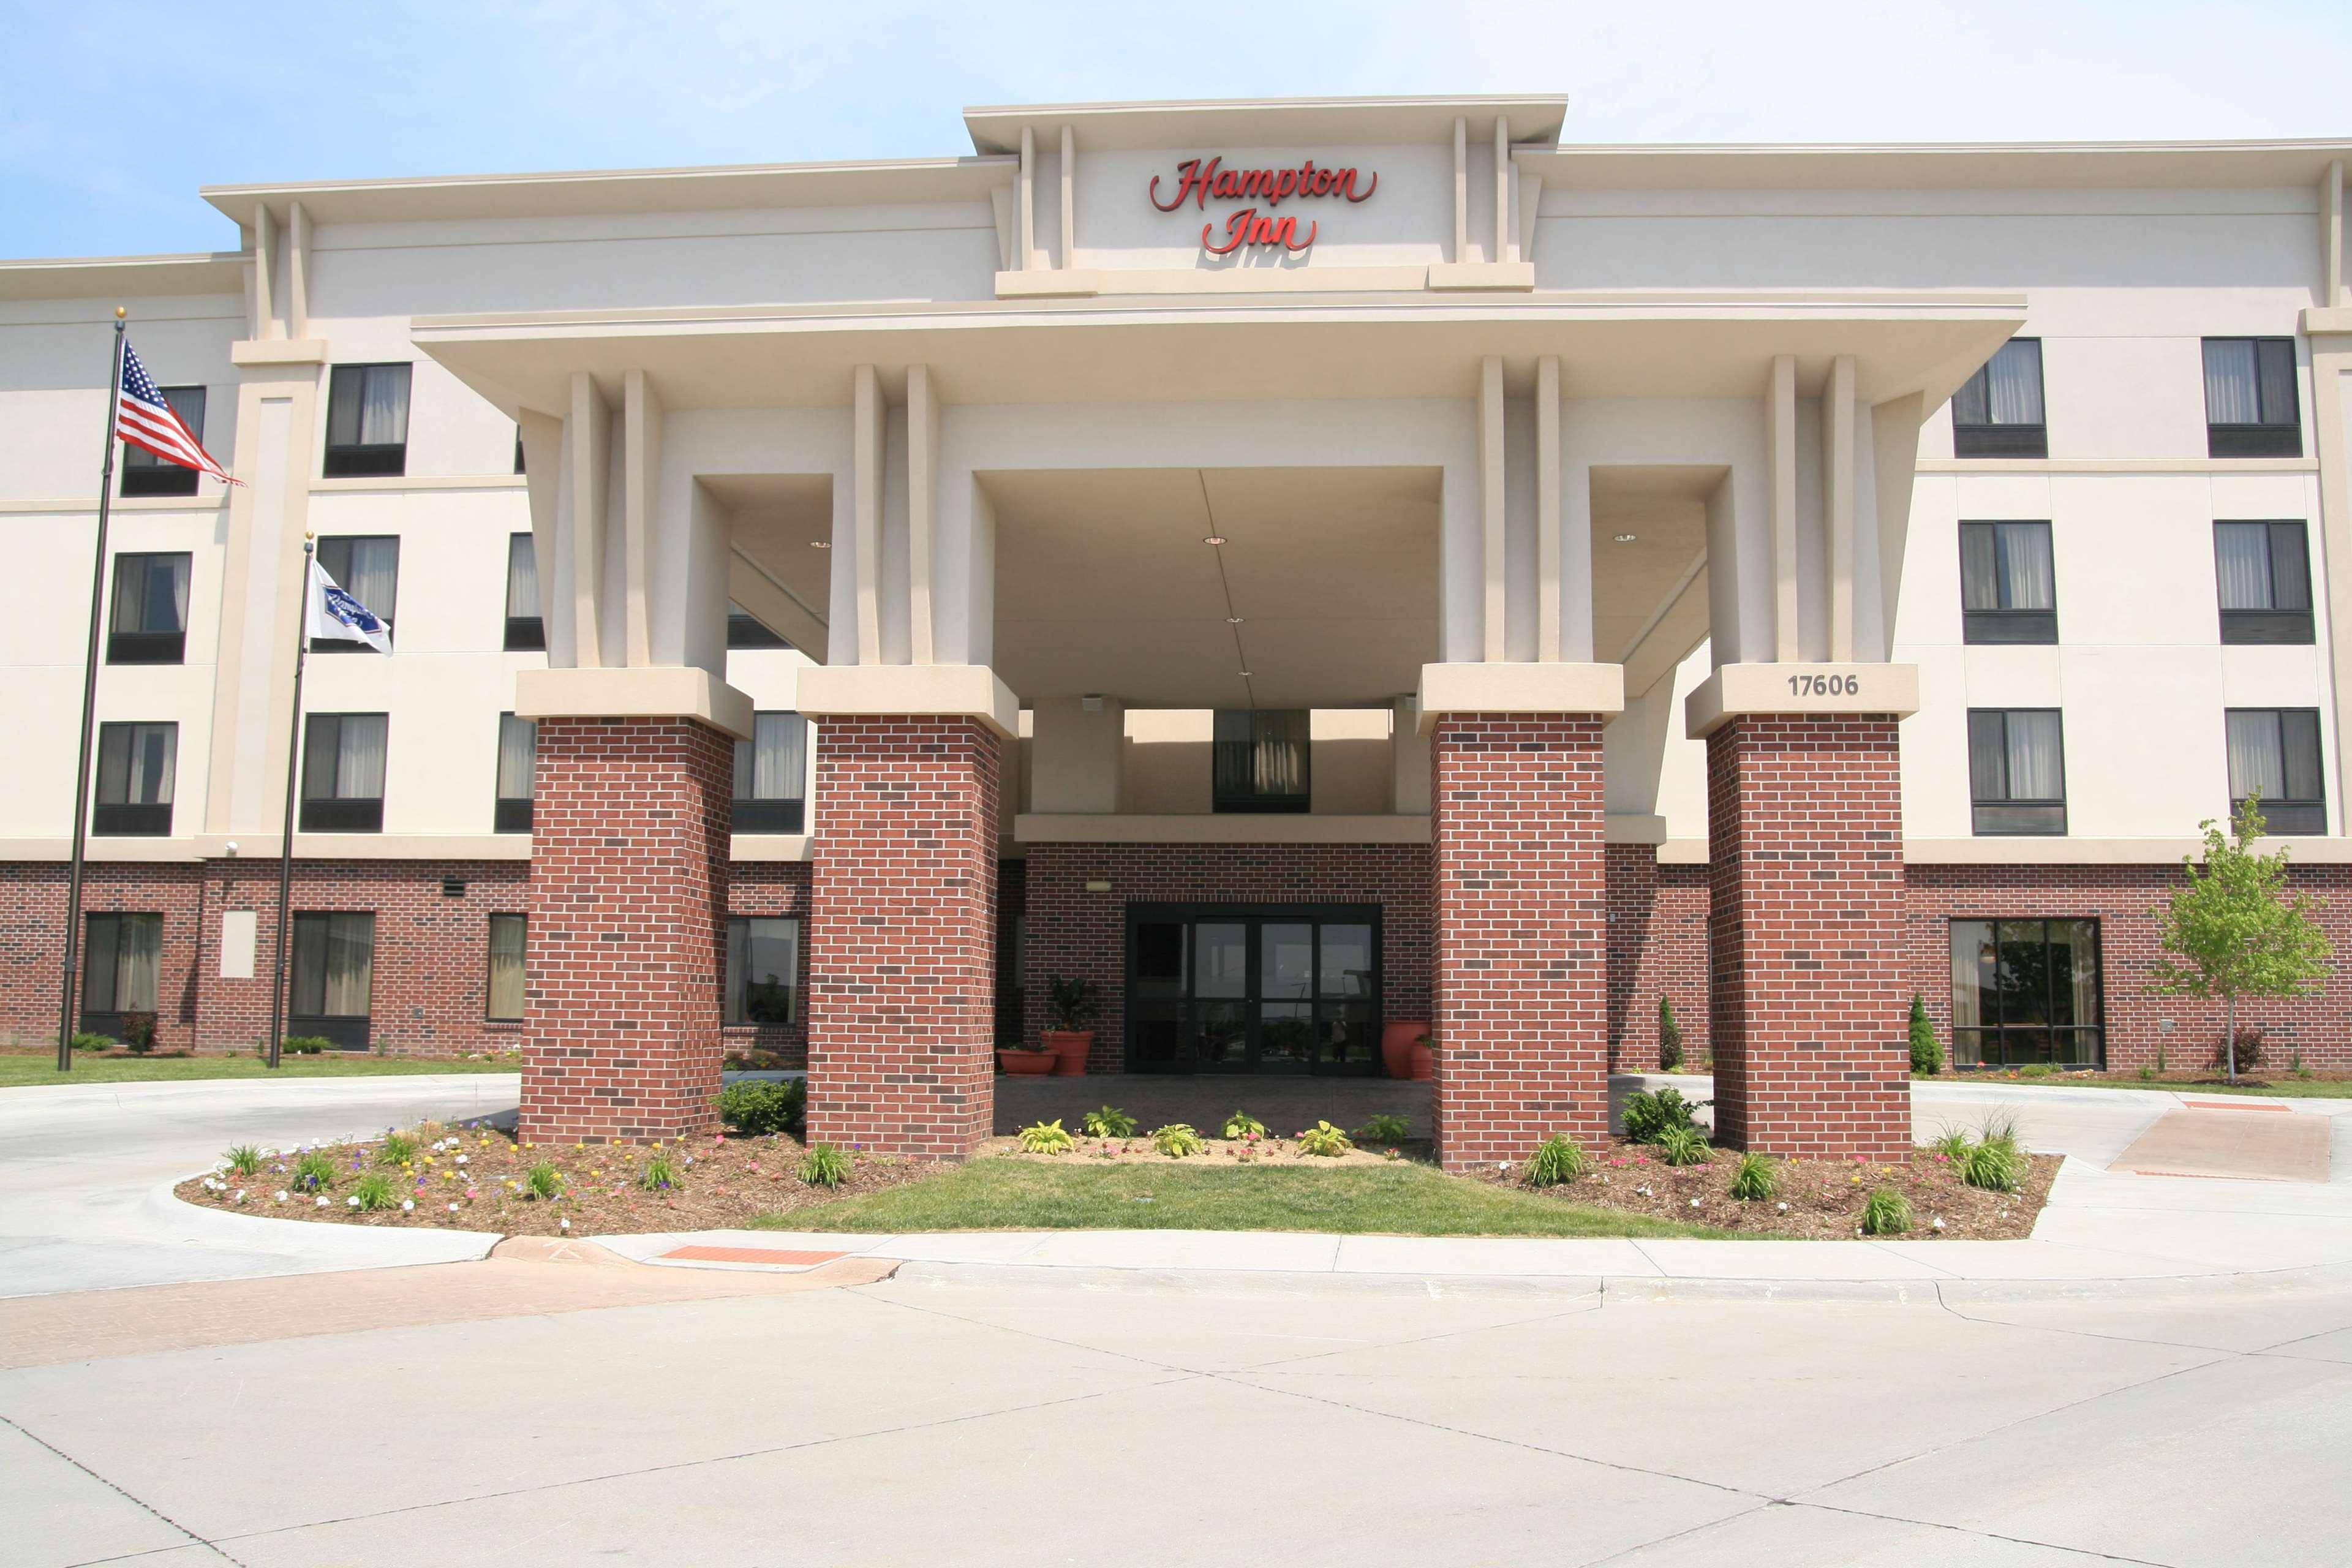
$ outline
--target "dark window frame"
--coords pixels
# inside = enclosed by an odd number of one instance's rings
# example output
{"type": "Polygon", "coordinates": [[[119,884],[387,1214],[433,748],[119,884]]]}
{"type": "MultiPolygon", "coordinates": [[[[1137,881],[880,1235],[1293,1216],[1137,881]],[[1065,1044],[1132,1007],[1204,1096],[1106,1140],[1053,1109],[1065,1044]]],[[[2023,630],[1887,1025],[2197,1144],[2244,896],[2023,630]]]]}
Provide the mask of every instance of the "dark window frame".
{"type": "Polygon", "coordinates": [[[536,576],[535,539],[530,530],[509,533],[507,563],[503,647],[505,651],[543,651],[546,647],[544,620],[541,615],[517,616],[512,609],[516,547],[519,542],[528,545],[532,552],[536,576]]]}
{"type": "Polygon", "coordinates": [[[1967,710],[1972,835],[1979,837],[2064,837],[2068,831],[2063,711],[2055,708],[1971,708],[1967,710]],[[2025,797],[2013,795],[2009,776],[2008,724],[2012,715],[2052,715],[2058,722],[2058,795],[2025,797]],[[1986,794],[1976,772],[1976,733],[1980,720],[2000,719],[2002,728],[2000,794],[1986,794]]]}
{"type": "Polygon", "coordinates": [[[326,438],[321,465],[322,478],[374,478],[404,476],[409,428],[413,416],[414,362],[367,362],[331,366],[326,426],[326,438]],[[354,395],[364,408],[367,379],[373,372],[398,371],[407,382],[404,395],[401,437],[397,442],[337,444],[333,439],[333,416],[341,387],[348,378],[358,378],[358,386],[354,395]]]}
{"type": "Polygon", "coordinates": [[[75,1008],[79,1030],[117,1038],[122,1037],[126,1015],[143,1013],[161,1016],[165,983],[161,962],[163,916],[160,911],[125,910],[85,911],[79,986],[75,1008]],[[121,1007],[120,961],[121,924],[132,921],[152,922],[157,934],[158,968],[154,1003],[147,1007],[121,1007]],[[101,950],[98,935],[101,928],[112,928],[115,933],[104,949],[114,956],[114,966],[107,974],[102,994],[96,989],[96,966],[90,963],[90,955],[101,950]]]}
{"type": "MultiPolygon", "coordinates": [[[[2310,796],[2283,796],[2260,800],[2260,808],[2264,816],[2267,837],[2325,837],[2327,831],[2326,784],[2325,731],[2317,708],[2231,708],[2225,710],[2225,755],[2228,744],[2226,725],[2230,717],[2237,715],[2273,715],[2278,721],[2281,743],[2280,770],[2283,776],[2287,771],[2285,723],[2291,719],[2310,723],[2315,759],[2314,776],[2319,793],[2310,796]]],[[[2248,797],[2238,791],[2236,779],[2230,780],[2231,811],[2232,818],[2248,797]]]]}
{"type": "MultiPolygon", "coordinates": [[[[174,616],[179,624],[175,630],[120,630],[114,626],[126,598],[127,579],[133,570],[147,570],[150,563],[176,560],[184,563],[193,588],[193,555],[191,552],[155,551],[116,553],[110,576],[107,619],[108,636],[106,662],[110,665],[176,665],[185,663],[186,616],[174,605],[174,616]]],[[[143,610],[152,598],[152,584],[141,589],[140,602],[143,610]]]]}
{"type": "Polygon", "coordinates": [[[2256,423],[2221,423],[2212,420],[2210,394],[2207,398],[2209,458],[2302,458],[2303,448],[2300,422],[2300,371],[2293,335],[2203,337],[2200,341],[2200,376],[2204,372],[2204,353],[2212,344],[2242,342],[2252,345],[2257,360],[2256,390],[2259,402],[2262,384],[2260,363],[2266,344],[2274,350],[2283,344],[2288,366],[2285,380],[2290,404],[2282,419],[2266,405],[2259,407],[2256,423]]]}
{"type": "MultiPolygon", "coordinates": [[[[381,833],[383,826],[383,785],[374,796],[312,793],[312,764],[318,750],[319,726],[331,722],[336,725],[335,746],[340,753],[341,723],[352,719],[378,719],[383,721],[387,776],[389,746],[389,715],[384,711],[362,712],[310,713],[304,729],[299,830],[307,833],[381,833]]],[[[339,792],[342,784],[339,774],[328,786],[339,792]]]]}
{"type": "Polygon", "coordinates": [[[1125,1071],[1138,1073],[1377,1077],[1382,1071],[1378,1043],[1385,1025],[1386,981],[1385,908],[1380,904],[1130,902],[1125,913],[1125,1071]],[[1270,925],[1310,926],[1311,975],[1304,992],[1277,994],[1265,975],[1265,929],[1270,925]],[[1360,991],[1328,989],[1326,984],[1324,931],[1333,927],[1366,927],[1370,965],[1360,991]],[[1239,988],[1210,991],[1202,982],[1202,927],[1241,927],[1242,974],[1225,978],[1239,988]],[[1183,927],[1175,973],[1152,975],[1143,943],[1148,927],[1183,927]],[[1350,1012],[1359,1013],[1365,1050],[1355,1059],[1326,1053],[1331,1026],[1348,1021],[1350,1012]],[[1304,1057],[1268,1040],[1269,1025],[1283,1032],[1305,1009],[1309,1040],[1304,1057]],[[1204,1057],[1200,1047],[1222,1025],[1227,1053],[1204,1057]]]}
{"type": "Polygon", "coordinates": [[[2287,519],[2218,519],[2214,524],[2218,605],[2221,568],[2221,540],[2223,528],[2261,527],[2267,530],[2265,543],[2269,605],[2262,608],[2219,608],[2221,643],[2231,646],[2310,646],[2315,642],[2308,525],[2305,521],[2287,519]],[[2302,562],[2302,605],[2280,605],[2278,565],[2282,531],[2293,531],[2293,553],[2302,562]]]}
{"type": "Polygon", "coordinates": [[[801,722],[803,765],[793,794],[780,795],[736,795],[730,803],[732,833],[743,834],[800,835],[807,832],[807,764],[814,734],[804,717],[793,710],[769,710],[754,713],[754,738],[737,741],[737,759],[743,757],[742,748],[755,745],[759,721],[763,719],[792,718],[801,722]]]}
{"type": "Polygon", "coordinates": [[[727,618],[726,647],[730,649],[790,649],[793,646],[789,640],[751,614],[730,604],[727,618]]]}
{"type": "MultiPolygon", "coordinates": [[[[533,793],[513,797],[502,792],[503,779],[494,778],[494,831],[500,834],[530,832],[533,825],[533,805],[535,793],[536,721],[520,720],[511,710],[499,714],[496,756],[502,762],[505,741],[505,726],[509,721],[528,723],[532,727],[534,764],[533,793]]],[[[494,775],[499,770],[494,763],[494,775]]]]}
{"type": "MultiPolygon", "coordinates": [[[[1960,521],[1958,542],[1960,551],[1964,644],[1985,646],[2055,645],[2060,639],[2055,605],[2054,529],[2050,520],[1970,520],[1960,521]],[[1971,606],[1967,602],[1969,578],[1967,571],[1968,543],[1970,529],[1991,530],[1998,559],[1999,530],[2020,528],[2040,528],[2048,541],[2052,565],[2052,607],[2048,609],[2021,609],[2006,605],[1971,606]]],[[[2002,576],[1997,582],[1997,595],[2006,597],[2011,594],[2011,584],[2002,576]]]]}
{"type": "MultiPolygon", "coordinates": [[[[123,499],[195,496],[201,476],[198,470],[158,457],[140,447],[124,443],[117,494],[123,499]]],[[[205,384],[159,386],[165,400],[202,446],[209,394],[205,384]]]]}
{"type": "Polygon", "coordinates": [[[796,1027],[803,1023],[803,985],[801,979],[806,964],[805,925],[800,915],[730,915],[727,920],[727,957],[722,976],[722,1026],[733,1028],[796,1027]],[[793,973],[787,985],[784,1018],[751,1016],[751,992],[756,983],[751,981],[748,966],[740,975],[735,973],[736,931],[741,926],[748,942],[751,926],[756,922],[792,926],[793,973]]]}
{"type": "Polygon", "coordinates": [[[2034,354],[2036,385],[2044,420],[2033,424],[1997,422],[1990,416],[1990,359],[1973,374],[1955,395],[1952,405],[1955,457],[1962,458],[2042,458],[2047,457],[2047,406],[2046,363],[2042,352],[2042,340],[2036,337],[2012,337],[1995,356],[2013,346],[2031,345],[2034,354]],[[1982,422],[1964,421],[1961,416],[1962,399],[1980,387],[1988,415],[1982,422]]]}
{"type": "Polygon", "coordinates": [[[484,1015],[486,1023],[521,1023],[528,1005],[529,927],[527,913],[518,911],[494,911],[488,914],[486,925],[485,990],[484,1015]],[[515,921],[522,929],[522,1000],[512,1015],[494,1011],[497,982],[497,933],[502,921],[515,921]]]}
{"type": "MultiPolygon", "coordinates": [[[[2045,1016],[2055,1012],[2058,966],[2046,956],[2053,948],[2050,929],[2060,924],[2089,926],[2094,967],[2096,1021],[2089,1024],[2011,1023],[2004,1017],[1970,1026],[1958,1025],[1958,997],[1952,997],[1954,1066],[1969,1070],[2042,1064],[2097,1068],[2105,1066],[2105,965],[2103,921],[2095,916],[2028,916],[2016,919],[1975,913],[1948,919],[1947,951],[1955,974],[1958,967],[1957,951],[1963,926],[1991,925],[1997,965],[2003,926],[2040,925],[2045,1016]],[[2019,1055],[2013,1048],[2014,1040],[2041,1032],[2050,1044],[2042,1056],[2019,1055]],[[2054,1040],[2061,1030],[2070,1035],[2077,1047],[2088,1040],[2087,1060],[2078,1048],[2061,1062],[2054,1040]],[[1999,1060],[1988,1059],[1987,1044],[1997,1044],[1999,1060]]],[[[2001,990],[1978,993],[1994,998],[1993,1012],[2001,1014],[2001,990]]]]}
{"type": "Polygon", "coordinates": [[[374,910],[329,910],[295,911],[291,920],[294,928],[289,974],[289,1035],[322,1037],[341,1051],[364,1051],[369,1047],[373,1012],[374,910]],[[302,973],[306,953],[306,932],[317,931],[320,1002],[324,1002],[325,969],[335,921],[359,918],[367,921],[369,956],[368,1011],[358,1015],[299,1011],[298,999],[305,984],[302,973]]]}
{"type": "Polygon", "coordinates": [[[1307,814],[1311,811],[1313,795],[1311,711],[1304,709],[1250,709],[1216,710],[1213,718],[1212,755],[1212,813],[1224,815],[1307,814]],[[1271,744],[1298,744],[1298,777],[1296,790],[1267,790],[1258,787],[1258,750],[1271,744]],[[1304,734],[1294,739],[1257,733],[1260,717],[1295,715],[1304,722],[1304,734]],[[1229,715],[1246,715],[1254,731],[1248,740],[1220,738],[1214,730],[1226,727],[1229,715]]]}
{"type": "MultiPolygon", "coordinates": [[[[398,590],[403,535],[376,533],[320,534],[316,541],[317,559],[338,587],[357,596],[351,585],[348,547],[361,543],[391,542],[394,554],[394,597],[391,611],[374,604],[366,604],[366,608],[382,621],[386,639],[397,647],[398,590]],[[341,572],[327,563],[326,554],[329,545],[345,546],[341,572]]],[[[374,654],[378,652],[371,644],[342,637],[311,637],[309,650],[313,654],[352,653],[374,654]]]]}
{"type": "MultiPolygon", "coordinates": [[[[104,721],[100,725],[90,807],[90,833],[96,837],[171,837],[176,796],[177,721],[104,721]],[[172,777],[166,780],[166,792],[172,798],[158,802],[109,801],[110,775],[117,772],[109,756],[111,742],[119,735],[126,751],[138,743],[140,731],[168,731],[172,777]]],[[[120,770],[127,785],[128,757],[120,770]]]]}

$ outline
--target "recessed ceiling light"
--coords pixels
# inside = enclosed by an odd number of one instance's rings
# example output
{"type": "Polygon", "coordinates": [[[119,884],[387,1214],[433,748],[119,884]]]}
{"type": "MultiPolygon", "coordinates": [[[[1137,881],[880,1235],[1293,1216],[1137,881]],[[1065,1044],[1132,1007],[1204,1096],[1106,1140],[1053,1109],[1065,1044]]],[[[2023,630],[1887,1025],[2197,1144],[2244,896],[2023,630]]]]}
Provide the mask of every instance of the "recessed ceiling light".
{"type": "Polygon", "coordinates": [[[1227,617],[1227,624],[1235,626],[1244,624],[1244,618],[1236,616],[1227,617]]]}
{"type": "Polygon", "coordinates": [[[811,548],[822,550],[830,550],[832,541],[820,539],[810,541],[811,548]]]}
{"type": "Polygon", "coordinates": [[[1621,532],[1612,536],[1615,542],[1623,543],[1634,542],[1638,536],[1634,533],[1631,532],[1621,532]]]}
{"type": "Polygon", "coordinates": [[[1212,546],[1222,546],[1227,542],[1226,539],[1221,535],[1212,534],[1203,538],[1202,542],[1212,546]]]}
{"type": "Polygon", "coordinates": [[[1251,677],[1252,673],[1249,669],[1244,669],[1237,672],[1241,677],[1246,679],[1251,677]]]}

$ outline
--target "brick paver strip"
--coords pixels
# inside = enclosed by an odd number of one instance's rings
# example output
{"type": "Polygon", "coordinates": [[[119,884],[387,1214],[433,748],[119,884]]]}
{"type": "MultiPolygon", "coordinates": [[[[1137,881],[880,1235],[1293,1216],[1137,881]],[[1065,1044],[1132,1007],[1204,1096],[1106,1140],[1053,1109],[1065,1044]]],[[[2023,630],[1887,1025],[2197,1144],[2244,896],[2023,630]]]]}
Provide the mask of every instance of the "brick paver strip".
{"type": "Polygon", "coordinates": [[[813,1265],[825,1263],[848,1255],[839,1251],[785,1250],[750,1247],[689,1245],[658,1255],[664,1258],[702,1261],[749,1263],[779,1265],[813,1265]]]}
{"type": "Polygon", "coordinates": [[[2292,1109],[2284,1105],[2209,1100],[2189,1100],[2183,1102],[2189,1109],[2271,1111],[2287,1113],[2292,1109]]]}
{"type": "Polygon", "coordinates": [[[761,1294],[793,1293],[876,1282],[897,1269],[896,1261],[851,1258],[803,1274],[774,1274],[625,1267],[594,1268],[570,1262],[494,1258],[472,1262],[106,1290],[0,1300],[0,1370],[364,1331],[761,1294]]]}
{"type": "Polygon", "coordinates": [[[2165,1113],[2116,1158],[2110,1169],[2148,1174],[2319,1183],[2327,1181],[2330,1152],[2330,1118],[2290,1115],[2276,1121],[2253,1121],[2205,1110],[2182,1110],[2165,1113]]]}

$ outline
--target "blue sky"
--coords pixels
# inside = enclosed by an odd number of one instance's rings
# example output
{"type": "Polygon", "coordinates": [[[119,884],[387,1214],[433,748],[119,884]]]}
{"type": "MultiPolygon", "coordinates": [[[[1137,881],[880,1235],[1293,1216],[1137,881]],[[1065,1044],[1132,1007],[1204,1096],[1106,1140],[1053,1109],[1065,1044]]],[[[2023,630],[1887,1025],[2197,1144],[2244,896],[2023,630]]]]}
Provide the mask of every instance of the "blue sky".
{"type": "Polygon", "coordinates": [[[207,183],[941,154],[970,151],[957,114],[963,104],[1167,98],[1544,91],[1569,95],[1569,141],[1857,141],[2352,136],[2352,4],[2035,3],[2032,0],[1694,0],[1636,8],[1556,0],[1187,0],[1179,6],[992,0],[950,6],[862,0],[855,4],[601,3],[148,4],[0,0],[0,258],[163,252],[235,247],[235,229],[194,195],[207,183]]]}

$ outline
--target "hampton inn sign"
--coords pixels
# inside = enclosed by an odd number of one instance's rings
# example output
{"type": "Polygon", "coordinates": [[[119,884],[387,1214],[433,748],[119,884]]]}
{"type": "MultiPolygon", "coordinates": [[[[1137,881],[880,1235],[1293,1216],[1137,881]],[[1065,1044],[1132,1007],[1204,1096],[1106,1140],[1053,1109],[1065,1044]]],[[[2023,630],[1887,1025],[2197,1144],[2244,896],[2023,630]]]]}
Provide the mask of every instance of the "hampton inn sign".
{"type": "MultiPolygon", "coordinates": [[[[1160,175],[1152,176],[1149,198],[1160,212],[1176,212],[1189,200],[1203,212],[1209,200],[1256,200],[1272,208],[1293,198],[1342,198],[1352,205],[1370,198],[1379,184],[1377,170],[1359,190],[1359,171],[1356,167],[1320,168],[1310,158],[1292,168],[1225,169],[1217,156],[1204,162],[1196,156],[1176,165],[1177,188],[1171,201],[1160,201],[1160,175]]],[[[1214,221],[1203,225],[1201,244],[1210,255],[1233,254],[1242,247],[1279,245],[1291,253],[1306,252],[1316,242],[1320,220],[1312,220],[1302,237],[1297,229],[1295,216],[1266,216],[1250,205],[1234,212],[1227,220],[1222,243],[1218,243],[1214,221]]]]}

